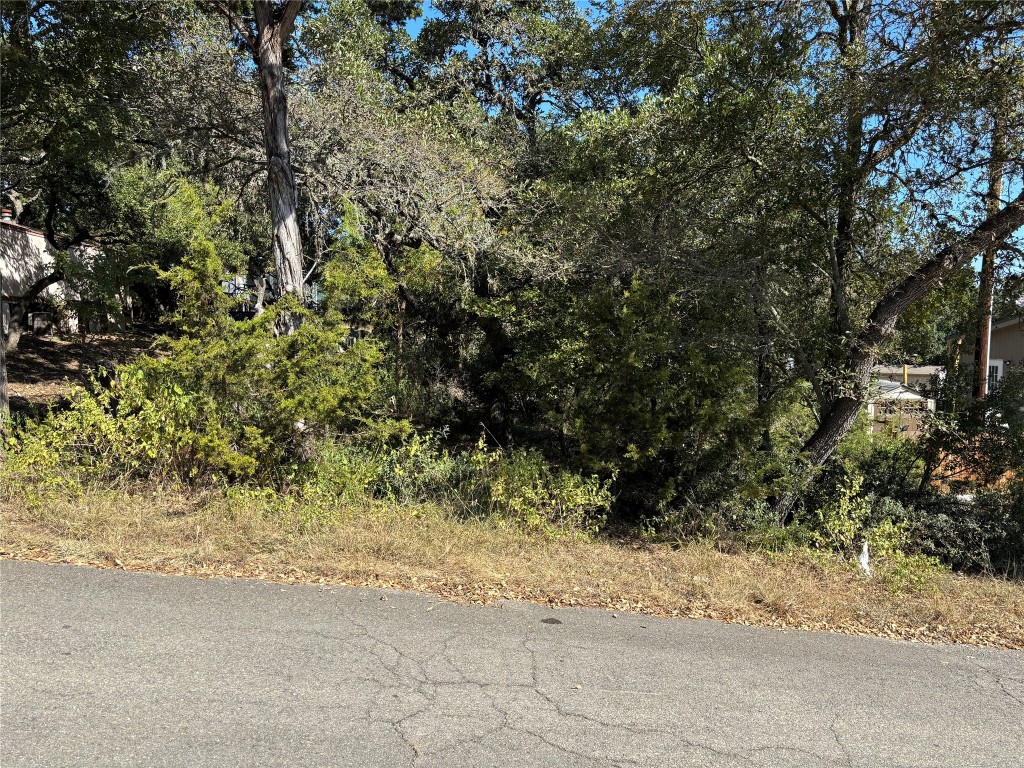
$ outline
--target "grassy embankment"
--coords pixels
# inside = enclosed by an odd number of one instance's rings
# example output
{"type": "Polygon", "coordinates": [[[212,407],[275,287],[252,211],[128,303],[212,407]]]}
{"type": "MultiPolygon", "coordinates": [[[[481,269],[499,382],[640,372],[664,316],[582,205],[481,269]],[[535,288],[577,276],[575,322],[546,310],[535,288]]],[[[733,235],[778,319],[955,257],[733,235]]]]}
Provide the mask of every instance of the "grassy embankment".
{"type": "Polygon", "coordinates": [[[207,577],[234,576],[278,581],[361,585],[421,590],[464,602],[491,603],[504,599],[533,601],[561,606],[588,606],[658,615],[714,619],[762,626],[824,630],[926,641],[948,641],[1024,649],[1024,586],[994,578],[964,577],[933,569],[908,581],[883,562],[876,563],[876,578],[869,580],[849,561],[806,553],[724,552],[709,544],[669,545],[603,539],[551,538],[485,521],[460,519],[437,506],[368,502],[330,510],[289,497],[238,491],[193,494],[137,486],[124,490],[62,490],[19,487],[0,478],[3,542],[0,556],[207,577]]]}
{"type": "MultiPolygon", "coordinates": [[[[200,576],[237,576],[285,582],[339,583],[417,589],[458,600],[487,603],[507,599],[729,621],[768,626],[827,630],[929,641],[953,641],[1024,649],[1024,585],[993,578],[960,577],[936,569],[907,575],[892,564],[876,562],[877,578],[867,580],[850,560],[799,551],[781,555],[746,551],[724,552],[710,543],[693,543],[677,547],[631,540],[552,538],[486,520],[465,520],[438,505],[401,505],[371,501],[341,506],[237,490],[190,493],[136,485],[122,490],[86,489],[51,478],[48,487],[28,486],[5,477],[0,464],[0,556],[200,576]]],[[[126,359],[145,346],[145,340],[94,339],[85,348],[75,343],[28,337],[11,360],[12,403],[23,412],[44,408],[106,358],[126,359]]]]}

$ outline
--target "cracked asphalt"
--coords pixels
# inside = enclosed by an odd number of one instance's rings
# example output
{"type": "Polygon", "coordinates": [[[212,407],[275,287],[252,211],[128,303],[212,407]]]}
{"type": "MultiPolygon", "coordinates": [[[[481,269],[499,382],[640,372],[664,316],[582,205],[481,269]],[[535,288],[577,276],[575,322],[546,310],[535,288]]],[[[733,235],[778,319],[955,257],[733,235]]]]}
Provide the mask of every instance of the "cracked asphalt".
{"type": "Polygon", "coordinates": [[[954,767],[1024,766],[1024,653],[951,646],[930,646],[827,634],[781,631],[513,603],[471,608],[423,595],[341,587],[287,586],[244,580],[206,580],[7,561],[0,563],[1,674],[0,766],[19,766],[475,766],[931,766],[954,767]]]}

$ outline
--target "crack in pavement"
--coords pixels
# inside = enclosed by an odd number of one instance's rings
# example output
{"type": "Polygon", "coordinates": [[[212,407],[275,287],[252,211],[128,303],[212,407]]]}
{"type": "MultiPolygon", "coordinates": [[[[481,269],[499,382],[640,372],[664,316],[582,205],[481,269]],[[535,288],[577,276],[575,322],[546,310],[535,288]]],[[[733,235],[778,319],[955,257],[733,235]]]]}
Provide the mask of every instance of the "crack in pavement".
{"type": "Polygon", "coordinates": [[[1006,675],[1000,672],[996,672],[975,658],[968,656],[966,659],[971,665],[980,670],[990,677],[994,685],[999,688],[1002,693],[1017,704],[1024,707],[1024,695],[1015,693],[1007,687],[1006,680],[1010,680],[1024,688],[1024,680],[1015,677],[1011,675],[1006,675]]]}
{"type": "Polygon", "coordinates": [[[940,649],[808,633],[781,633],[707,623],[644,619],[645,631],[596,611],[560,611],[560,625],[541,625],[552,609],[513,605],[507,610],[453,606],[425,612],[423,597],[363,590],[316,591],[245,584],[2,562],[5,766],[113,765],[304,765],[345,763],[360,766],[534,765],[627,766],[650,765],[907,765],[1010,765],[1019,762],[1013,718],[1022,707],[1020,655],[985,655],[977,662],[973,649],[940,649]]]}
{"type": "Polygon", "coordinates": [[[852,768],[853,764],[853,759],[848,749],[841,739],[837,726],[842,713],[836,712],[829,725],[829,729],[837,746],[838,746],[841,754],[845,760],[845,763],[848,768],[852,768]]]}

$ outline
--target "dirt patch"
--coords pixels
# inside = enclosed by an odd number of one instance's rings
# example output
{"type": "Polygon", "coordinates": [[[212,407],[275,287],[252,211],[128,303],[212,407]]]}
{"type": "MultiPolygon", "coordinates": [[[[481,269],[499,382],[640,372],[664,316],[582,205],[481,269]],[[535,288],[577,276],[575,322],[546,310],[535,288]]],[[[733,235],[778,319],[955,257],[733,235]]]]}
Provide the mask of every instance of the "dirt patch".
{"type": "Polygon", "coordinates": [[[21,338],[18,349],[7,355],[9,390],[12,414],[35,414],[58,401],[69,393],[73,386],[85,384],[103,368],[108,369],[132,359],[148,350],[153,340],[152,335],[141,333],[111,335],[93,335],[83,339],[76,339],[26,334],[21,338]]]}

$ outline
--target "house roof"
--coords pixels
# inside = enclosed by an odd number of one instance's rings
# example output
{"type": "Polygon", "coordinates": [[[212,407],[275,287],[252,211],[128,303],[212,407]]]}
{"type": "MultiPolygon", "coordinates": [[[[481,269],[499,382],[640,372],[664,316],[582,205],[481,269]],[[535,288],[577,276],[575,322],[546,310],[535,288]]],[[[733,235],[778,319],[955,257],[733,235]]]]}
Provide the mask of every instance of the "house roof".
{"type": "Polygon", "coordinates": [[[1018,326],[1024,329],[1024,317],[1018,316],[1007,318],[999,321],[993,322],[992,329],[994,331],[1015,326],[1018,326]]]}
{"type": "MultiPolygon", "coordinates": [[[[37,237],[46,241],[49,248],[53,246],[47,239],[46,233],[42,230],[17,223],[18,222],[0,220],[0,227],[23,232],[32,237],[37,237]]],[[[79,248],[92,249],[100,248],[100,245],[93,239],[89,238],[70,247],[73,249],[79,248]]]]}
{"type": "MultiPolygon", "coordinates": [[[[907,373],[911,375],[926,375],[930,376],[942,373],[944,370],[943,366],[929,365],[906,365],[907,373]]],[[[904,365],[878,365],[873,368],[873,372],[877,374],[892,375],[897,374],[902,375],[904,371],[904,365]]]]}
{"type": "Polygon", "coordinates": [[[25,232],[29,234],[45,238],[45,233],[41,230],[23,225],[12,221],[6,221],[0,220],[0,226],[25,232]]]}
{"type": "Polygon", "coordinates": [[[904,385],[898,382],[883,380],[872,382],[871,388],[872,398],[875,400],[914,400],[923,401],[928,399],[915,389],[904,385]]]}

